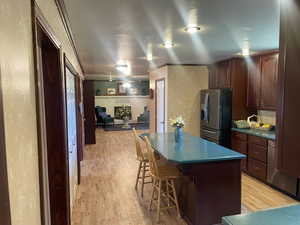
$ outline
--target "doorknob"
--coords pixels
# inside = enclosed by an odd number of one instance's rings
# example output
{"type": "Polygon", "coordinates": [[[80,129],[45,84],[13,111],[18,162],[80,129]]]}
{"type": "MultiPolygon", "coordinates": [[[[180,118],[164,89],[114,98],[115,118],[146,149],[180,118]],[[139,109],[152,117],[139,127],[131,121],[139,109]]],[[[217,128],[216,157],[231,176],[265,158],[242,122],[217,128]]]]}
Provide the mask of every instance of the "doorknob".
{"type": "Polygon", "coordinates": [[[159,122],[162,124],[166,123],[163,121],[164,122],[159,122]]]}

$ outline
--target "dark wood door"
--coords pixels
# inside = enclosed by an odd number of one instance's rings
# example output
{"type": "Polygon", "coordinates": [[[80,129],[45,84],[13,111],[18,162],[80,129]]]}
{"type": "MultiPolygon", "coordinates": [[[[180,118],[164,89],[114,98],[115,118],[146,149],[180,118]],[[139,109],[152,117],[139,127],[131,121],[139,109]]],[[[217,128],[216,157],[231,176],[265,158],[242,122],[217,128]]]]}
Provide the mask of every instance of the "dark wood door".
{"type": "Polygon", "coordinates": [[[248,71],[247,76],[247,107],[250,108],[256,109],[259,107],[260,95],[260,83],[261,79],[260,70],[260,56],[255,56],[257,57],[252,57],[251,60],[248,61],[247,66],[248,71]]]}
{"type": "MultiPolygon", "coordinates": [[[[11,224],[10,211],[9,192],[7,172],[7,166],[6,153],[5,142],[4,121],[3,111],[2,96],[2,91],[1,84],[0,82],[0,224],[10,225],[11,224]]],[[[1,78],[1,74],[0,73],[0,78],[1,78]]]]}
{"type": "MultiPolygon", "coordinates": [[[[44,32],[42,28],[38,28],[38,42],[37,49],[39,57],[38,56],[38,61],[41,66],[41,70],[39,73],[38,78],[41,85],[38,86],[39,93],[38,99],[40,103],[39,108],[40,135],[46,139],[46,156],[49,191],[51,222],[52,225],[70,225],[70,208],[69,199],[70,195],[69,191],[68,172],[68,155],[66,131],[66,116],[65,93],[65,87],[61,67],[61,52],[53,43],[44,32]]],[[[46,190],[42,191],[46,193],[46,190]]]]}
{"type": "Polygon", "coordinates": [[[300,46],[299,42],[300,38],[300,0],[289,0],[287,1],[282,1],[281,8],[281,17],[280,40],[279,75],[278,79],[279,87],[279,92],[278,96],[279,98],[277,114],[277,145],[279,154],[278,157],[279,169],[284,172],[292,176],[300,177],[300,140],[299,135],[300,119],[299,121],[300,109],[299,93],[300,87],[300,75],[299,71],[300,59],[300,46]]]}
{"type": "Polygon", "coordinates": [[[276,110],[277,100],[277,86],[278,64],[278,54],[273,54],[269,55],[266,55],[261,57],[261,88],[260,86],[261,91],[260,106],[261,109],[270,110],[276,110]]]}
{"type": "Polygon", "coordinates": [[[84,120],[85,140],[85,144],[94,144],[96,143],[95,132],[96,123],[95,122],[95,102],[94,85],[94,81],[89,80],[85,80],[87,81],[84,81],[83,89],[83,93],[84,103],[83,101],[84,107],[84,120]]]}
{"type": "Polygon", "coordinates": [[[230,68],[230,60],[226,60],[226,61],[219,62],[217,66],[217,87],[220,88],[230,88],[231,86],[230,68]]]}

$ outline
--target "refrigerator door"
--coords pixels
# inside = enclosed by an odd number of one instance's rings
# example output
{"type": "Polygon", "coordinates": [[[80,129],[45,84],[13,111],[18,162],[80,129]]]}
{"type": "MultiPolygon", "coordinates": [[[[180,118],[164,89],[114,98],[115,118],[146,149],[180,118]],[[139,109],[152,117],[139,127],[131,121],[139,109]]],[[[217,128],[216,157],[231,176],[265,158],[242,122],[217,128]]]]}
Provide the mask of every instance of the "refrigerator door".
{"type": "Polygon", "coordinates": [[[210,127],[208,128],[215,129],[220,129],[220,121],[221,113],[220,109],[221,105],[221,90],[217,89],[213,89],[211,90],[202,90],[200,95],[201,97],[201,126],[210,127]]]}

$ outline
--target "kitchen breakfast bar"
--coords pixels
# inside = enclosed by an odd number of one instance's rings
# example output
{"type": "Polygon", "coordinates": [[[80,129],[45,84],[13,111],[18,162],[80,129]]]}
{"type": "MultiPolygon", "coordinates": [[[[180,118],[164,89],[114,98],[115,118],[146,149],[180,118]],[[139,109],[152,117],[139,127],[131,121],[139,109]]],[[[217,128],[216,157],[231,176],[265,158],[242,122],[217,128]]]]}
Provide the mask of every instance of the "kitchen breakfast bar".
{"type": "Polygon", "coordinates": [[[226,148],[198,137],[192,136],[185,132],[179,143],[175,142],[174,133],[151,133],[140,135],[142,136],[147,135],[153,148],[158,153],[168,161],[177,165],[183,176],[177,184],[177,193],[182,215],[186,222],[190,225],[211,225],[221,223],[222,217],[231,215],[240,214],[241,210],[241,177],[240,162],[245,156],[226,148]]]}

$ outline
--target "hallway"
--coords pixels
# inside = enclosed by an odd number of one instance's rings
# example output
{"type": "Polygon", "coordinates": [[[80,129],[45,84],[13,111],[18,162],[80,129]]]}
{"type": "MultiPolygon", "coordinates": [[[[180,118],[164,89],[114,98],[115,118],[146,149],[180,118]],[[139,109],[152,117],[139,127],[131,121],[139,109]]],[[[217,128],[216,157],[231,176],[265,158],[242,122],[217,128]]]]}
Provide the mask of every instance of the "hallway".
{"type": "MultiPolygon", "coordinates": [[[[135,158],[135,151],[133,138],[131,131],[121,131],[105,132],[97,128],[96,134],[97,144],[87,146],[84,152],[84,159],[82,162],[82,182],[78,189],[77,196],[72,217],[73,225],[147,225],[154,224],[154,210],[150,214],[147,209],[151,187],[146,185],[144,199],[141,199],[134,189],[137,166],[135,158]]],[[[242,182],[242,201],[248,210],[246,211],[256,211],[260,209],[264,209],[277,207],[292,204],[297,202],[254,179],[244,174],[242,182]]],[[[175,212],[171,211],[162,213],[160,224],[169,225],[184,225],[185,222],[176,219],[175,212]]],[[[246,208],[243,208],[244,213],[246,208]]]]}

